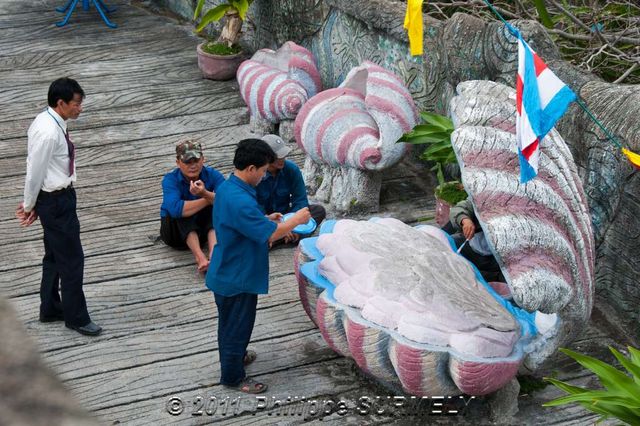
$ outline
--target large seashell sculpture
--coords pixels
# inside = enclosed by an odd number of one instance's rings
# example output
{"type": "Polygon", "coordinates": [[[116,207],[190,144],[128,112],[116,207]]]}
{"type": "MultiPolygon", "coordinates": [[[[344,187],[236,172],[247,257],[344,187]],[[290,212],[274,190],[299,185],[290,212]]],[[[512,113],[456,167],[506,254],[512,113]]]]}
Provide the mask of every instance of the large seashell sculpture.
{"type": "Polygon", "coordinates": [[[311,319],[317,324],[326,343],[339,354],[352,357],[361,369],[392,389],[405,391],[420,396],[468,394],[484,395],[498,390],[514,377],[525,355],[525,347],[536,337],[535,316],[514,307],[494,291],[468,261],[454,251],[448,236],[439,229],[431,226],[411,227],[395,219],[386,218],[367,221],[342,220],[323,223],[319,237],[303,240],[299,245],[295,261],[302,303],[311,319]]]}
{"type": "Polygon", "coordinates": [[[261,49],[254,54],[251,59],[243,62],[237,70],[237,79],[241,95],[249,110],[252,130],[262,135],[275,132],[275,124],[280,123],[279,131],[284,140],[293,141],[293,121],[302,106],[307,100],[321,91],[321,81],[314,56],[311,52],[291,41],[287,41],[276,51],[268,49],[261,49]]]}
{"type": "Polygon", "coordinates": [[[463,182],[473,201],[477,216],[507,280],[506,284],[488,285],[472,265],[454,251],[448,236],[437,228],[428,226],[410,227],[394,219],[350,220],[330,221],[323,224],[319,237],[300,241],[294,260],[302,305],[329,346],[342,355],[352,357],[362,370],[393,390],[398,388],[417,396],[468,394],[485,395],[499,390],[514,378],[518,371],[538,369],[559,347],[573,341],[588,321],[593,303],[593,239],[585,197],[573,160],[560,135],[554,129],[541,144],[540,176],[526,184],[519,184],[519,166],[515,145],[515,95],[513,89],[491,82],[475,81],[460,84],[450,106],[455,127],[452,142],[461,165],[463,182]]]}
{"type": "Polygon", "coordinates": [[[412,97],[402,81],[393,73],[366,60],[362,65],[352,69],[339,87],[326,90],[311,98],[301,109],[295,121],[295,137],[298,144],[307,154],[304,170],[308,191],[320,200],[329,203],[341,212],[364,211],[374,211],[378,210],[381,178],[380,171],[396,164],[407,151],[407,144],[395,143],[405,133],[411,130],[417,124],[418,116],[412,97]]]}

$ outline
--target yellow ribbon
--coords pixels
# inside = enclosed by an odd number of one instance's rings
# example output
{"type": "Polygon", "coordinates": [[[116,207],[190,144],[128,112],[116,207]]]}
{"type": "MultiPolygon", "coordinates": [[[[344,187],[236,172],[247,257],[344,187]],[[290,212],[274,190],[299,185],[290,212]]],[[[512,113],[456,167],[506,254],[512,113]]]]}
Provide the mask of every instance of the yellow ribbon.
{"type": "Polygon", "coordinates": [[[411,55],[415,56],[423,54],[423,21],[422,6],[423,0],[408,0],[404,24],[404,28],[408,30],[408,35],[411,55]]]}
{"type": "Polygon", "coordinates": [[[635,167],[640,168],[640,155],[626,149],[627,148],[622,148],[623,153],[635,167]]]}

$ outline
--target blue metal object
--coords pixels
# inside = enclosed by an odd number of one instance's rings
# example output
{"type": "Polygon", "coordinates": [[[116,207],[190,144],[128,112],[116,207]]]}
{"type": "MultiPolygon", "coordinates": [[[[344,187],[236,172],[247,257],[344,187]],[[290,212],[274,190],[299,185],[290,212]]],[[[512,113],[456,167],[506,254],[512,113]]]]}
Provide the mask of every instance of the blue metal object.
{"type": "MultiPolygon", "coordinates": [[[[82,0],[83,10],[88,11],[91,3],[93,3],[94,6],[107,26],[111,28],[117,28],[117,25],[111,22],[108,18],[105,13],[110,13],[115,12],[116,8],[109,9],[102,0],[82,0]]],[[[61,27],[67,24],[70,18],[72,13],[75,9],[79,1],[80,0],[69,0],[65,6],[56,8],[56,11],[63,13],[67,12],[65,18],[60,22],[56,23],[56,26],[61,27]]]]}

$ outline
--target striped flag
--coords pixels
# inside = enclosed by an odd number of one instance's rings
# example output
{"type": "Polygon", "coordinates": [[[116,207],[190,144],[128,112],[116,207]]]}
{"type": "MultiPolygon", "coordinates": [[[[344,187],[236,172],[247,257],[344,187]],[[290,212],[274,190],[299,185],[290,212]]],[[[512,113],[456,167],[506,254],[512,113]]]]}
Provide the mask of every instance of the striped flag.
{"type": "Polygon", "coordinates": [[[521,172],[520,179],[523,184],[537,176],[539,157],[539,146],[545,136],[554,126],[567,109],[570,103],[576,99],[575,93],[554,74],[518,33],[518,71],[516,79],[516,104],[517,108],[516,137],[518,145],[520,168],[521,172]]]}

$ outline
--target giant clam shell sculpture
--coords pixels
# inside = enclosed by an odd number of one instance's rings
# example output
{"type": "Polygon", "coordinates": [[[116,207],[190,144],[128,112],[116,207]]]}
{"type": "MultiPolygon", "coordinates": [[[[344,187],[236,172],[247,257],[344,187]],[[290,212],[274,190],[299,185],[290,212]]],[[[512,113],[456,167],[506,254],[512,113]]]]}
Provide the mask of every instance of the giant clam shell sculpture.
{"type": "Polygon", "coordinates": [[[489,82],[467,82],[458,86],[458,94],[450,104],[456,129],[451,139],[461,163],[463,181],[472,198],[487,238],[505,274],[513,301],[502,296],[483,280],[476,268],[455,252],[448,236],[438,229],[430,226],[411,227],[393,219],[351,220],[329,221],[322,225],[319,237],[301,240],[294,259],[301,300],[308,315],[318,326],[327,344],[340,354],[352,357],[363,371],[393,389],[400,389],[418,396],[466,394],[483,395],[496,391],[513,379],[520,368],[535,369],[562,344],[568,343],[588,320],[593,299],[593,243],[583,191],[569,152],[557,132],[552,131],[543,144],[539,177],[524,185],[519,183],[519,168],[515,145],[515,97],[512,89],[489,82]]]}
{"type": "Polygon", "coordinates": [[[492,290],[468,261],[454,251],[446,235],[437,228],[429,226],[413,228],[395,219],[386,218],[367,221],[341,220],[324,223],[319,237],[304,240],[300,243],[296,259],[300,293],[303,305],[310,317],[318,326],[325,341],[338,353],[352,357],[361,369],[394,390],[402,388],[409,393],[421,396],[466,394],[483,395],[499,389],[514,377],[524,357],[524,347],[533,339],[536,332],[533,315],[518,310],[492,290]]]}
{"type": "Polygon", "coordinates": [[[241,96],[247,105],[252,116],[256,116],[272,123],[277,123],[283,120],[295,118],[304,103],[321,90],[321,79],[315,63],[315,59],[310,51],[288,40],[276,51],[268,49],[261,49],[254,54],[251,59],[243,62],[238,69],[237,76],[241,96]]]}
{"type": "Polygon", "coordinates": [[[520,183],[515,137],[515,91],[507,86],[487,81],[468,81],[460,84],[457,89],[458,95],[451,102],[451,115],[456,129],[452,136],[452,143],[461,167],[464,186],[472,198],[478,218],[485,232],[492,237],[490,243],[510,288],[515,302],[524,309],[557,315],[558,320],[553,335],[531,350],[526,359],[526,366],[534,370],[560,346],[565,345],[575,338],[587,323],[592,311],[594,292],[594,264],[595,246],[586,197],[571,153],[558,132],[554,128],[542,141],[538,176],[527,184],[520,183]]]}
{"type": "Polygon", "coordinates": [[[393,73],[373,63],[365,61],[362,65],[352,69],[339,87],[326,90],[313,97],[303,106],[295,120],[295,135],[297,143],[313,161],[335,167],[346,166],[362,170],[381,170],[398,162],[407,150],[406,144],[395,143],[403,134],[410,131],[417,124],[418,116],[412,97],[402,81],[393,73]]]}

